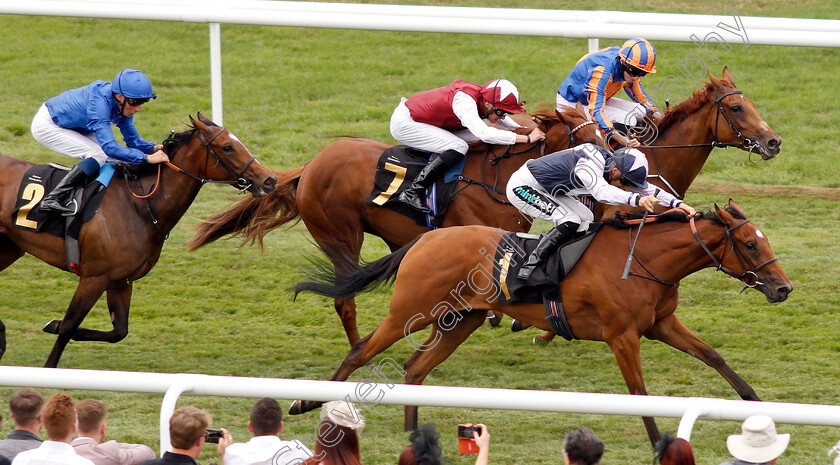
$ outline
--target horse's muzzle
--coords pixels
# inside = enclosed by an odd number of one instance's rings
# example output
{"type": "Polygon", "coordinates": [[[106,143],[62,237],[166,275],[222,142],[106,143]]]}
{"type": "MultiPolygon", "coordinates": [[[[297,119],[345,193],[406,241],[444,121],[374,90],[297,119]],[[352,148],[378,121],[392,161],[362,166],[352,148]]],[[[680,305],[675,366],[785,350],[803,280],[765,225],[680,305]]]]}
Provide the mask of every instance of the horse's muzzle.
{"type": "Polygon", "coordinates": [[[782,138],[774,134],[769,137],[763,138],[759,143],[759,151],[761,156],[763,160],[768,160],[776,157],[780,152],[780,147],[782,143],[782,138]]]}
{"type": "Polygon", "coordinates": [[[275,176],[271,175],[266,178],[261,184],[253,184],[249,190],[254,197],[263,197],[275,191],[277,184],[277,180],[275,176]]]}

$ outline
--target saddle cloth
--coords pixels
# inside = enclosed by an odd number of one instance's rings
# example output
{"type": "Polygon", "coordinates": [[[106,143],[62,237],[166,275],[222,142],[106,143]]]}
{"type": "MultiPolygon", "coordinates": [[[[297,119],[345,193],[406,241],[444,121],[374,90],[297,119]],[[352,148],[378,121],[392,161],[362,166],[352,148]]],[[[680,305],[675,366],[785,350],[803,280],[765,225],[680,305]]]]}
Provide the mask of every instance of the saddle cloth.
{"type": "MultiPolygon", "coordinates": [[[[60,168],[49,165],[35,165],[23,176],[18,192],[15,208],[12,213],[13,225],[17,228],[31,231],[44,232],[63,238],[66,234],[77,240],[83,224],[91,219],[97,212],[107,185],[115,171],[111,165],[107,164],[102,167],[98,177],[84,186],[79,206],[79,213],[67,224],[66,218],[57,213],[41,211],[40,201],[63,179],[67,172],[65,168],[60,168]]],[[[77,199],[77,192],[73,191],[72,196],[77,199]]]]}
{"type": "Polygon", "coordinates": [[[603,223],[591,223],[588,229],[560,247],[558,251],[534,269],[528,281],[524,282],[517,277],[518,272],[538,243],[539,236],[519,233],[508,233],[503,236],[496,251],[494,269],[494,278],[500,285],[499,304],[503,305],[513,302],[524,302],[541,303],[546,300],[561,301],[559,284],[576,264],[603,223]]]}
{"type": "Polygon", "coordinates": [[[419,225],[426,226],[429,230],[436,229],[442,222],[448,207],[455,194],[456,183],[463,171],[465,161],[465,157],[449,168],[445,175],[434,184],[428,191],[428,202],[432,210],[428,213],[419,212],[397,200],[401,192],[410,186],[412,182],[420,172],[436,154],[434,154],[402,145],[397,145],[386,150],[382,153],[376,168],[374,189],[365,202],[372,205],[384,207],[410,218],[419,225]]]}

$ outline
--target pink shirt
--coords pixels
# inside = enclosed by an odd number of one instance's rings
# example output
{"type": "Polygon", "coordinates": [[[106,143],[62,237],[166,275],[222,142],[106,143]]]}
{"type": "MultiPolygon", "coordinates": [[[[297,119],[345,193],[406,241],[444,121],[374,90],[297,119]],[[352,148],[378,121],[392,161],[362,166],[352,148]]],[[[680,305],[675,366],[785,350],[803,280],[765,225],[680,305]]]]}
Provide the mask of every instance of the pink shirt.
{"type": "Polygon", "coordinates": [[[90,460],[96,465],[136,465],[145,460],[157,458],[155,452],[148,446],[141,444],[137,444],[119,443],[114,440],[107,441],[103,443],[99,444],[93,439],[88,437],[80,437],[72,440],[72,445],[78,455],[86,458],[90,460]]]}

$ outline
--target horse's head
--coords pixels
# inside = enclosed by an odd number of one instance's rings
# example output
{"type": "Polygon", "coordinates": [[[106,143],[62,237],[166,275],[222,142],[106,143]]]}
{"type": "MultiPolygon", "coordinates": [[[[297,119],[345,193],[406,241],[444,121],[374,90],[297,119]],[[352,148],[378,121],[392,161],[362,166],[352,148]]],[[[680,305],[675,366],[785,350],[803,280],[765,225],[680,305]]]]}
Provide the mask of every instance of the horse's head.
{"type": "Polygon", "coordinates": [[[596,124],[587,119],[584,109],[579,102],[574,110],[570,108],[563,111],[559,111],[552,109],[542,108],[533,114],[542,130],[546,135],[546,152],[549,153],[568,148],[585,143],[590,143],[603,146],[604,142],[600,132],[596,124]]]}
{"type": "Polygon", "coordinates": [[[783,302],[793,290],[792,284],[778,262],[769,244],[767,237],[751,222],[746,217],[738,205],[730,199],[728,208],[722,209],[715,205],[717,216],[724,223],[726,230],[726,235],[730,241],[731,250],[724,254],[721,260],[721,270],[743,281],[749,287],[753,287],[765,294],[768,302],[783,302]]]}
{"type": "Polygon", "coordinates": [[[709,73],[709,78],[711,82],[710,89],[716,102],[716,108],[711,123],[717,138],[717,142],[738,144],[741,149],[751,151],[757,147],[761,157],[766,160],[773,158],[780,152],[781,138],[763,119],[759,114],[754,104],[736,88],[734,81],[728,67],[724,67],[720,80],[709,73]]]}
{"type": "Polygon", "coordinates": [[[190,121],[196,132],[195,134],[207,151],[207,159],[204,163],[205,167],[205,177],[211,180],[229,183],[244,190],[248,190],[256,197],[262,197],[274,191],[276,187],[276,178],[273,173],[261,165],[239,139],[232,133],[223,127],[218,126],[199,112],[196,120],[190,115],[190,121]]]}

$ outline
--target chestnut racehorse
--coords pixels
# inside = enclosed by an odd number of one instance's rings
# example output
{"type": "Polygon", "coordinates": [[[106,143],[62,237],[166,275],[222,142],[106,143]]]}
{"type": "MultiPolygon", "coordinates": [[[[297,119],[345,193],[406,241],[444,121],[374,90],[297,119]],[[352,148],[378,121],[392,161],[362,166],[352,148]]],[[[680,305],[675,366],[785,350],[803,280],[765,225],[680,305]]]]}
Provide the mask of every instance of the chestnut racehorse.
{"type": "MultiPolygon", "coordinates": [[[[373,140],[354,138],[333,142],[306,165],[277,173],[278,187],[274,194],[261,199],[243,199],[231,208],[203,221],[189,245],[191,251],[231,233],[245,236],[244,244],[262,238],[269,231],[299,217],[320,247],[338,255],[359,258],[365,231],[381,237],[393,252],[428,230],[411,219],[387,209],[367,204],[365,200],[373,190],[376,167],[381,154],[389,145],[373,140]]],[[[495,226],[509,230],[527,232],[531,225],[530,218],[524,216],[506,200],[504,190],[510,175],[526,161],[544,154],[568,148],[576,143],[603,143],[595,125],[584,117],[582,106],[575,110],[558,113],[553,110],[539,111],[533,115],[546,136],[545,144],[502,146],[483,146],[467,155],[463,176],[478,182],[460,182],[441,227],[476,224],[495,226]]],[[[335,306],[351,345],[359,339],[357,326],[355,300],[351,299],[336,299],[335,306]]]]}
{"type": "MultiPolygon", "coordinates": [[[[262,166],[236,136],[199,114],[197,119],[190,118],[192,129],[169,137],[163,145],[171,160],[167,167],[142,167],[146,174],[131,182],[114,178],[104,195],[97,213],[81,227],[79,238],[79,284],[62,320],[52,320],[43,330],[59,336],[44,366],[56,367],[69,340],[118,342],[127,336],[129,307],[134,281],[146,275],[158,261],[165,239],[189,207],[205,182],[226,183],[260,197],[271,193],[277,184],[272,172],[262,166]],[[81,323],[103,293],[107,293],[107,303],[113,325],[111,332],[80,328],[81,323]]],[[[68,270],[64,238],[47,233],[20,229],[14,224],[28,220],[25,214],[12,216],[22,179],[33,163],[0,155],[0,270],[7,268],[26,252],[57,268],[68,270]]],[[[40,201],[45,192],[40,184],[31,184],[29,209],[40,201]]],[[[0,322],[0,358],[5,350],[5,333],[0,322]]]]}
{"type": "MultiPolygon", "coordinates": [[[[793,288],[770,247],[767,239],[731,199],[727,207],[689,221],[683,213],[666,213],[661,220],[647,224],[635,244],[636,263],[630,269],[634,273],[629,280],[620,280],[634,235],[631,226],[614,219],[598,230],[588,249],[560,285],[566,319],[573,334],[580,339],[606,342],[611,348],[631,394],[646,395],[640,359],[640,337],[657,340],[696,357],[719,372],[743,399],[759,400],[754,390],[726,364],[715,350],[692,333],[675,315],[680,280],[701,269],[714,267],[764,293],[769,302],[784,302],[793,288]]],[[[449,356],[484,321],[486,309],[498,311],[544,330],[550,329],[543,303],[513,303],[501,306],[497,299],[505,283],[493,277],[494,259],[484,248],[499,244],[502,231],[478,225],[431,231],[394,253],[348,273],[335,276],[329,263],[322,263],[314,281],[297,284],[295,292],[309,291],[335,298],[347,298],[395,278],[389,313],[375,330],[355,344],[330,380],[345,381],[350,374],[399,340],[432,324],[430,336],[405,362],[406,384],[421,384],[430,371],[449,356]]],[[[322,402],[296,400],[289,413],[302,413],[318,407],[322,402]]],[[[406,406],[406,429],[413,429],[417,422],[417,407],[406,406]]],[[[653,418],[645,418],[645,425],[652,443],[660,437],[653,418]]],[[[347,257],[347,264],[353,264],[354,257],[347,257]]]]}

